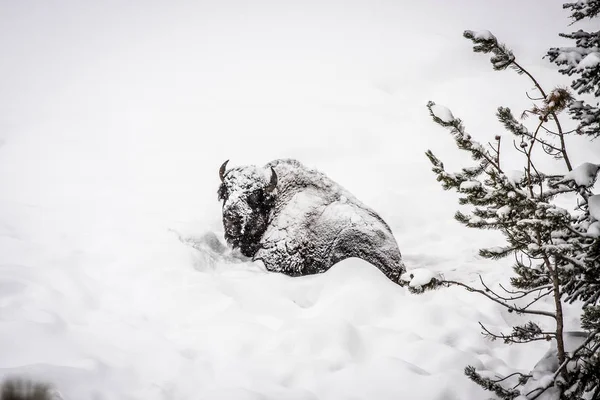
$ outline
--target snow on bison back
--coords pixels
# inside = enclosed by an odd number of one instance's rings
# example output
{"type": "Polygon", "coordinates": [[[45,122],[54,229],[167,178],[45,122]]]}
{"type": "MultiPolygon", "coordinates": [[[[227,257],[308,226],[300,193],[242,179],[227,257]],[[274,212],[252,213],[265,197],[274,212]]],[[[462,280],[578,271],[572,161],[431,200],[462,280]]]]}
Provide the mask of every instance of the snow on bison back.
{"type": "Polygon", "coordinates": [[[222,213],[225,238],[234,248],[239,248],[244,255],[263,262],[268,270],[279,272],[294,276],[321,273],[340,261],[352,257],[360,258],[376,266],[390,279],[397,283],[405,269],[398,246],[389,227],[378,214],[363,204],[347,191],[322,173],[306,167],[296,160],[282,159],[272,161],[264,167],[244,166],[227,169],[227,160],[221,167],[219,173],[222,182],[218,190],[219,200],[223,201],[222,213]]]}

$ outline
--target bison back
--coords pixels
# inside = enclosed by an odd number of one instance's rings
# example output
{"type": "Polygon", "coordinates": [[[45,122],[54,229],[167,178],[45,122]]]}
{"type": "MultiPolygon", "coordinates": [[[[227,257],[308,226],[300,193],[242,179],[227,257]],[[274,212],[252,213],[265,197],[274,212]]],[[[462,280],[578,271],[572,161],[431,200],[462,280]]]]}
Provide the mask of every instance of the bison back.
{"type": "Polygon", "coordinates": [[[405,272],[405,268],[402,262],[401,255],[396,242],[391,233],[378,229],[366,231],[358,227],[351,227],[342,231],[335,241],[331,253],[329,266],[331,266],[347,258],[356,257],[364,260],[372,264],[379,269],[391,280],[399,283],[401,274],[405,272]]]}

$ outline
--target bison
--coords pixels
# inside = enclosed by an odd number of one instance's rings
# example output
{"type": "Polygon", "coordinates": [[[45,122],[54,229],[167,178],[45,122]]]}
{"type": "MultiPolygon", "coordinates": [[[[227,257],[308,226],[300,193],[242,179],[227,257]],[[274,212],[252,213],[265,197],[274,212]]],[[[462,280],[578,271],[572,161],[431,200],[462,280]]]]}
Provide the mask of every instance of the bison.
{"type": "Polygon", "coordinates": [[[378,214],[359,201],[349,192],[320,172],[306,167],[296,160],[280,159],[268,163],[265,167],[249,166],[237,167],[227,170],[228,160],[224,162],[219,171],[221,182],[217,195],[222,202],[222,217],[226,241],[243,254],[256,260],[262,260],[268,270],[295,276],[322,273],[338,262],[351,257],[361,258],[377,267],[392,281],[400,283],[399,277],[405,270],[398,246],[389,227],[378,214]]]}

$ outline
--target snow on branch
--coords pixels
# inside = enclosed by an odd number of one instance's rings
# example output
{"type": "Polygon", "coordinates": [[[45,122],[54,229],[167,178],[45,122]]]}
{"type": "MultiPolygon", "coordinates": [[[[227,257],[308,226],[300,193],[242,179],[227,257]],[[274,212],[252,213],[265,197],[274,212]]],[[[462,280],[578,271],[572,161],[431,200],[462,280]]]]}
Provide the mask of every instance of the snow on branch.
{"type": "Polygon", "coordinates": [[[595,138],[600,137],[600,107],[587,104],[582,101],[575,101],[571,103],[568,111],[572,119],[580,121],[579,127],[577,129],[578,133],[595,138]]]}
{"type": "Polygon", "coordinates": [[[586,188],[592,187],[595,183],[600,169],[600,165],[586,162],[582,164],[566,174],[563,179],[556,183],[562,183],[572,181],[578,186],[582,186],[586,188]]]}
{"type": "Polygon", "coordinates": [[[443,106],[435,104],[433,104],[430,108],[430,110],[433,116],[438,119],[442,122],[446,124],[451,124],[455,119],[451,111],[447,108],[443,106]]]}
{"type": "Polygon", "coordinates": [[[492,53],[490,60],[494,70],[503,70],[509,67],[514,68],[520,75],[524,72],[520,67],[515,64],[515,57],[511,50],[507,48],[504,44],[499,43],[496,37],[490,32],[486,30],[478,31],[466,30],[463,34],[464,37],[471,40],[474,43],[473,52],[480,52],[485,54],[492,53]]]}
{"type": "Polygon", "coordinates": [[[569,9],[573,12],[570,17],[576,22],[586,18],[593,18],[597,16],[600,12],[600,0],[580,0],[573,3],[567,3],[563,4],[563,9],[569,9]]]}

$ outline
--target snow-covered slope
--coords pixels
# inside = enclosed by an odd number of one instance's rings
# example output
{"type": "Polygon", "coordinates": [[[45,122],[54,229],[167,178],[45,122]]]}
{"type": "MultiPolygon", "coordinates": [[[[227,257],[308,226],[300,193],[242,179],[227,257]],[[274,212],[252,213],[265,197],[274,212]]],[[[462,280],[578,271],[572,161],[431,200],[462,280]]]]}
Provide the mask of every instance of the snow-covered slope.
{"type": "MultiPolygon", "coordinates": [[[[219,166],[226,158],[237,164],[263,164],[275,158],[293,157],[326,173],[383,216],[393,229],[408,269],[425,268],[452,278],[475,283],[480,272],[490,284],[507,281],[508,266],[478,259],[478,247],[500,244],[494,233],[469,231],[452,220],[456,197],[439,189],[423,153],[430,147],[451,169],[467,159],[457,154],[448,135],[431,122],[424,104],[430,99],[447,106],[481,139],[502,132],[493,114],[497,105],[526,108],[530,103],[523,94],[531,85],[517,74],[492,72],[485,57],[473,56],[461,30],[486,28],[511,45],[545,84],[565,83],[540,57],[547,46],[559,44],[555,33],[568,24],[558,2],[535,30],[530,25],[544,2],[510,1],[491,13],[486,2],[425,2],[284,4],[128,2],[1,3],[0,10],[0,350],[0,375],[25,374],[54,382],[65,399],[480,399],[484,394],[461,374],[465,364],[494,369],[531,368],[549,348],[546,343],[517,348],[486,340],[479,333],[478,320],[492,329],[505,330],[518,317],[456,287],[415,296],[389,282],[378,270],[359,260],[346,260],[323,275],[294,278],[270,273],[223,248],[219,204],[216,199],[219,166]]],[[[572,148],[577,162],[600,163],[598,145],[585,142],[572,148]]],[[[577,325],[576,315],[571,313],[570,328],[577,325]]]]}

